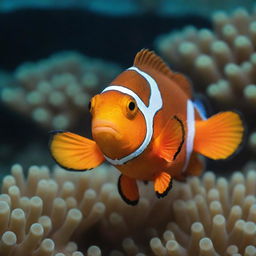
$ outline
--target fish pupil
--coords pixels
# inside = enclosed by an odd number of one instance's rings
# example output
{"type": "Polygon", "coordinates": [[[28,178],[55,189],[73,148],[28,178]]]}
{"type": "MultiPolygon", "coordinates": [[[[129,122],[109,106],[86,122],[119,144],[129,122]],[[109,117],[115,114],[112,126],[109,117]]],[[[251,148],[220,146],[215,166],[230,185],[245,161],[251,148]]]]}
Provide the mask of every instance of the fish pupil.
{"type": "Polygon", "coordinates": [[[135,103],[134,102],[130,102],[128,108],[129,106],[129,110],[133,111],[135,108],[135,103]]]}

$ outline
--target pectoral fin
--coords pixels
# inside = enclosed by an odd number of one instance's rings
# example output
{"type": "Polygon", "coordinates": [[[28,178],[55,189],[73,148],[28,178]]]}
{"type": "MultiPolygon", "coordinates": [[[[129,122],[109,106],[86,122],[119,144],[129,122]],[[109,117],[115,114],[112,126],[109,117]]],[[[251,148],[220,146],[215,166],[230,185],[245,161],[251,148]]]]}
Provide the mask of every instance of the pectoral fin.
{"type": "Polygon", "coordinates": [[[155,147],[159,156],[160,157],[164,159],[168,162],[174,161],[177,156],[181,150],[182,147],[184,143],[185,136],[185,132],[184,125],[181,119],[180,119],[176,116],[175,116],[169,120],[163,129],[161,133],[156,139],[155,143],[155,147]]]}
{"type": "Polygon", "coordinates": [[[91,169],[96,167],[100,165],[105,159],[102,153],[97,145],[94,141],[70,132],[57,131],[52,133],[52,137],[50,143],[50,150],[53,157],[58,164],[63,167],[67,169],[81,171],[91,169]]]}
{"type": "Polygon", "coordinates": [[[161,172],[155,177],[154,184],[154,189],[158,198],[159,198],[163,197],[167,195],[172,186],[172,180],[171,175],[165,172],[161,172]]]}
{"type": "Polygon", "coordinates": [[[206,120],[196,122],[196,131],[194,143],[194,150],[197,152],[214,160],[227,158],[235,152],[239,146],[242,140],[244,129],[243,124],[240,117],[237,113],[233,112],[223,112],[213,116],[206,120]]]}
{"type": "Polygon", "coordinates": [[[138,203],[139,199],[139,193],[137,184],[135,179],[130,178],[124,175],[120,175],[118,182],[118,189],[121,196],[123,200],[127,203],[131,205],[135,205],[138,203]]]}

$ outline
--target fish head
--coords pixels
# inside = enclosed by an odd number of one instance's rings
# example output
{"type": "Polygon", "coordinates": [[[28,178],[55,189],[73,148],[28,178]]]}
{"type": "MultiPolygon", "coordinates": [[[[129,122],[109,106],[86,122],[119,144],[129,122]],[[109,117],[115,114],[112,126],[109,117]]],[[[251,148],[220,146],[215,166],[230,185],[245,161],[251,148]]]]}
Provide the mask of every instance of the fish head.
{"type": "Polygon", "coordinates": [[[144,140],[146,133],[146,125],[144,117],[137,104],[134,98],[129,95],[116,91],[108,91],[97,95],[92,98],[89,104],[89,109],[92,116],[92,136],[103,153],[108,157],[112,159],[119,159],[133,152],[144,140]]]}

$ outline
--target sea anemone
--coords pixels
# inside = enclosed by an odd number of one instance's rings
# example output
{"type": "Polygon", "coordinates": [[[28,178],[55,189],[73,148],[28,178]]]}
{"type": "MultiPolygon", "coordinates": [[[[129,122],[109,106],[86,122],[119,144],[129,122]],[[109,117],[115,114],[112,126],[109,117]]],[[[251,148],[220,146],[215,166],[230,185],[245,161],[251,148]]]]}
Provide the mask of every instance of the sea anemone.
{"type": "Polygon", "coordinates": [[[222,11],[215,12],[212,18],[213,27],[213,31],[209,29],[197,29],[191,26],[185,28],[179,32],[173,32],[167,35],[161,36],[157,41],[157,48],[167,61],[176,67],[184,71],[192,80],[196,87],[206,88],[207,94],[219,101],[223,101],[226,105],[231,103],[235,104],[237,99],[243,96],[245,105],[250,106],[255,103],[254,96],[255,98],[254,87],[249,85],[256,83],[254,73],[256,58],[254,51],[256,47],[256,20],[254,14],[250,14],[243,8],[237,8],[230,16],[226,13],[222,11]]]}
{"type": "Polygon", "coordinates": [[[106,62],[96,59],[89,58],[76,52],[63,52],[52,55],[47,59],[41,60],[35,63],[24,63],[16,69],[12,75],[12,80],[6,83],[0,93],[0,97],[3,103],[12,109],[30,118],[43,127],[49,129],[69,129],[79,126],[79,121],[86,115],[87,108],[83,107],[87,105],[91,97],[97,92],[113,79],[113,77],[119,73],[120,68],[112,63],[106,62]]]}
{"type": "Polygon", "coordinates": [[[256,171],[250,168],[246,174],[239,172],[234,173],[229,180],[222,177],[216,177],[213,172],[206,172],[201,179],[197,177],[190,177],[186,183],[174,182],[172,189],[164,199],[157,199],[153,192],[151,184],[140,184],[141,199],[137,206],[130,206],[123,202],[119,195],[116,186],[118,172],[111,167],[104,165],[94,170],[82,173],[68,172],[55,166],[52,173],[46,166],[31,166],[28,171],[28,178],[24,178],[22,167],[16,163],[11,169],[11,174],[4,177],[2,185],[2,193],[0,197],[0,230],[1,236],[0,255],[13,255],[70,255],[77,256],[85,254],[90,255],[189,255],[255,255],[256,215],[256,171]]]}
{"type": "Polygon", "coordinates": [[[213,30],[204,28],[198,29],[192,26],[186,27],[181,31],[173,32],[159,37],[156,42],[157,48],[163,57],[177,70],[184,72],[192,81],[196,89],[206,92],[209,97],[213,99],[220,109],[228,109],[233,108],[241,110],[248,121],[251,134],[249,137],[249,145],[255,153],[255,125],[250,123],[251,118],[255,115],[256,103],[256,55],[255,51],[256,47],[256,20],[255,12],[249,14],[245,8],[239,7],[230,15],[223,11],[218,11],[213,14],[212,19],[213,30]]]}

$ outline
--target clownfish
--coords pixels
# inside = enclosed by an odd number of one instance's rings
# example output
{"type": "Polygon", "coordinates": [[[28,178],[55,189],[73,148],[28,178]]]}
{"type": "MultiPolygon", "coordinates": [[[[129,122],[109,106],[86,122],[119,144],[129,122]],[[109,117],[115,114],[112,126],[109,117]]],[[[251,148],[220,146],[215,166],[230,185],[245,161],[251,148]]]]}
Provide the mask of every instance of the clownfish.
{"type": "Polygon", "coordinates": [[[93,140],[65,131],[53,131],[50,142],[51,154],[56,162],[61,166],[69,170],[82,171],[94,168],[106,161],[116,167],[121,173],[118,182],[118,190],[124,201],[135,206],[139,200],[139,192],[137,181],[152,181],[157,198],[164,197],[170,190],[173,179],[182,180],[191,175],[200,175],[204,167],[200,154],[211,159],[224,159],[229,157],[237,150],[243,138],[244,128],[241,118],[237,113],[230,111],[218,113],[206,119],[200,110],[193,101],[192,87],[188,80],[181,74],[173,72],[164,62],[161,58],[151,51],[144,49],[136,54],[133,66],[129,68],[116,77],[101,93],[94,96],[91,100],[88,107],[92,117],[92,123],[91,128],[93,140]]]}

